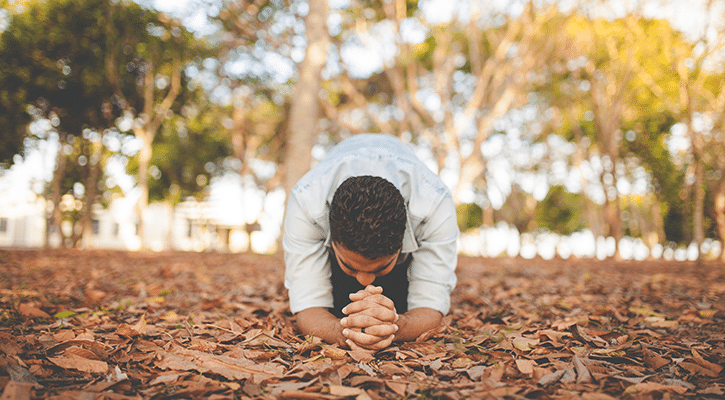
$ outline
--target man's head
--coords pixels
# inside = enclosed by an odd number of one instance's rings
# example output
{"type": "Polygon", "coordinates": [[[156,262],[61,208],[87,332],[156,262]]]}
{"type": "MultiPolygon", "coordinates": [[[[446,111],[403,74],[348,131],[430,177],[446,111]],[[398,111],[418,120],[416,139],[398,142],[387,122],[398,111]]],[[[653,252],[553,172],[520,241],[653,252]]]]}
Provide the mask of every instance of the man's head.
{"type": "MultiPolygon", "coordinates": [[[[399,190],[391,183],[383,178],[370,176],[355,176],[347,179],[337,188],[331,204],[329,216],[330,220],[331,239],[338,255],[352,253],[362,256],[361,260],[380,261],[396,260],[401,248],[406,224],[406,210],[404,200],[399,190]]],[[[353,270],[368,269],[364,266],[355,265],[353,270]]],[[[392,269],[393,264],[390,268],[381,271],[378,275],[383,275],[392,269]]]]}

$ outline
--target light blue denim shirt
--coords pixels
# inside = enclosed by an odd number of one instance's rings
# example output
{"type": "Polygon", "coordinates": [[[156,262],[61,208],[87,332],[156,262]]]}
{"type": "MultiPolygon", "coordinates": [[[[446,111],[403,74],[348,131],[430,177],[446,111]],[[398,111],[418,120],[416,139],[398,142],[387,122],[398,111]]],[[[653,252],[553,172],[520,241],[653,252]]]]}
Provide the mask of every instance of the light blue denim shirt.
{"type": "Polygon", "coordinates": [[[285,285],[289,292],[291,312],[295,313],[311,307],[333,307],[332,285],[330,281],[331,269],[328,257],[331,248],[329,222],[329,205],[338,186],[349,177],[367,175],[382,177],[396,186],[406,201],[407,213],[407,224],[403,240],[401,262],[409,255],[413,257],[408,272],[409,287],[408,309],[428,307],[447,315],[450,307],[450,294],[456,284],[457,242],[459,231],[457,224],[455,207],[450,192],[441,179],[416,157],[411,148],[393,136],[382,134],[361,134],[345,140],[333,148],[324,159],[302,177],[291,191],[286,210],[283,242],[285,265],[285,285]]]}

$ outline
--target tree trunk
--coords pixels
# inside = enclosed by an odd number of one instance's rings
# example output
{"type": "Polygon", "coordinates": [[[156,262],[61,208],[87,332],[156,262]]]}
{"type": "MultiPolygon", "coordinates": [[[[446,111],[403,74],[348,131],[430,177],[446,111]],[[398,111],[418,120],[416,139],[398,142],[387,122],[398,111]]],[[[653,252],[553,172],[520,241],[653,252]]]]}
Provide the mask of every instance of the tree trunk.
{"type": "MultiPolygon", "coordinates": [[[[718,234],[722,245],[725,247],[725,168],[722,169],[716,192],[714,195],[714,209],[716,218],[718,234]]],[[[720,260],[725,263],[725,248],[722,248],[720,256],[720,260]]]]}
{"type": "Polygon", "coordinates": [[[51,190],[51,200],[53,204],[52,214],[47,218],[46,227],[45,247],[50,248],[50,234],[53,227],[61,239],[60,246],[64,246],[63,234],[61,229],[62,217],[60,208],[61,196],[61,182],[65,172],[66,157],[63,151],[64,142],[63,138],[63,134],[59,140],[59,147],[57,155],[56,166],[53,175],[51,190]]]}
{"type": "MultiPolygon", "coordinates": [[[[619,241],[624,237],[621,219],[621,208],[619,202],[619,197],[618,192],[613,199],[610,199],[609,194],[605,193],[606,198],[604,206],[604,212],[607,228],[607,235],[614,237],[617,247],[616,254],[619,255],[619,241]]],[[[617,180],[616,175],[616,170],[614,167],[612,171],[613,181],[612,187],[616,190],[616,184],[617,180]]],[[[614,165],[615,160],[613,160],[614,165]]]]}
{"type": "Polygon", "coordinates": [[[141,242],[141,248],[146,249],[145,243],[144,216],[145,211],[148,206],[149,199],[148,176],[150,161],[152,154],[152,140],[146,131],[141,137],[142,141],[142,146],[138,155],[139,166],[138,175],[138,186],[140,191],[140,195],[136,207],[138,217],[137,226],[137,234],[141,242]]]}
{"type": "Polygon", "coordinates": [[[696,132],[691,129],[688,123],[688,132],[691,136],[695,180],[693,186],[693,241],[698,245],[698,260],[700,260],[700,252],[701,246],[704,240],[704,204],[705,198],[704,181],[703,177],[704,173],[704,167],[702,157],[702,148],[701,139],[696,132]]]}
{"type": "Polygon", "coordinates": [[[305,19],[308,43],[305,57],[300,66],[300,77],[296,85],[295,94],[292,102],[288,124],[288,138],[285,148],[285,188],[288,193],[301,177],[309,170],[312,158],[311,153],[318,127],[319,101],[319,93],[321,86],[321,72],[326,62],[327,49],[329,38],[327,26],[328,10],[327,0],[309,0],[309,12],[305,19]]]}
{"type": "Polygon", "coordinates": [[[98,190],[98,183],[101,170],[100,160],[103,149],[100,139],[97,143],[90,143],[93,150],[88,163],[89,172],[85,184],[85,192],[82,213],[82,224],[83,228],[82,239],[82,247],[87,248],[93,248],[94,244],[94,239],[95,233],[93,229],[93,206],[95,202],[98,190]]]}

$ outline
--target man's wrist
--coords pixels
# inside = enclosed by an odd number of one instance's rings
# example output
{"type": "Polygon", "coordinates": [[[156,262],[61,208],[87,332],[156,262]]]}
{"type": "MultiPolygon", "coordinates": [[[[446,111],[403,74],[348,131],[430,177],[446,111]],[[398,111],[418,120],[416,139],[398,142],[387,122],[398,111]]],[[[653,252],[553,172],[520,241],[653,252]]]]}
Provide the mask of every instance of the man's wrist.
{"type": "Polygon", "coordinates": [[[397,318],[395,324],[398,328],[398,332],[403,331],[405,331],[405,327],[408,325],[410,318],[408,315],[404,314],[396,314],[397,318]]]}

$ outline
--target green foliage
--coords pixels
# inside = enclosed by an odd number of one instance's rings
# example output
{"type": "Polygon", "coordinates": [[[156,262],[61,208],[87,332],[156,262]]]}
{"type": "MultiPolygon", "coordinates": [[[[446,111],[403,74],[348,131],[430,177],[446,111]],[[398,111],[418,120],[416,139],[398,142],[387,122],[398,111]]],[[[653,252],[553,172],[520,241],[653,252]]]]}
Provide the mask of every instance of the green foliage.
{"type": "Polygon", "coordinates": [[[213,176],[219,175],[224,169],[223,160],[232,154],[231,141],[227,130],[220,126],[219,121],[224,118],[224,109],[211,108],[208,103],[204,110],[186,117],[178,116],[157,135],[154,144],[154,152],[150,162],[156,176],[151,176],[149,180],[149,201],[169,200],[173,203],[177,203],[189,196],[201,197],[205,192],[213,176]]]}
{"type": "Polygon", "coordinates": [[[76,312],[75,312],[68,310],[65,310],[58,312],[52,316],[57,319],[60,319],[72,317],[76,315],[76,312]]]}
{"type": "Polygon", "coordinates": [[[528,232],[536,230],[536,219],[534,214],[536,205],[536,201],[531,194],[524,191],[520,186],[515,184],[512,188],[511,192],[504,203],[499,210],[494,211],[494,217],[495,221],[505,221],[509,224],[515,226],[519,232],[528,232]]]}
{"type": "Polygon", "coordinates": [[[683,195],[683,187],[685,170],[674,163],[666,146],[665,138],[675,121],[674,116],[668,113],[653,113],[643,115],[642,119],[635,126],[636,131],[634,140],[624,140],[622,144],[624,152],[635,155],[652,176],[652,182],[655,195],[662,205],[662,215],[666,238],[668,241],[681,242],[685,241],[686,223],[686,206],[683,195]]]}
{"type": "MultiPolygon", "coordinates": [[[[160,13],[141,8],[138,4],[123,0],[50,0],[43,2],[27,2],[12,15],[10,23],[0,36],[0,160],[7,160],[20,151],[29,123],[34,119],[47,119],[53,121],[53,127],[63,143],[67,143],[74,149],[67,164],[70,169],[64,172],[62,192],[66,192],[88,174],[76,161],[82,156],[90,159],[91,143],[82,132],[89,129],[100,133],[115,126],[118,117],[129,112],[135,117],[151,108],[146,105],[145,74],[151,67],[155,73],[154,90],[162,94],[167,89],[173,68],[196,57],[210,55],[205,44],[197,40],[177,22],[160,13]]],[[[177,116],[184,102],[189,100],[183,91],[171,108],[177,116]]],[[[187,158],[169,158],[177,162],[187,158]]],[[[192,151],[188,157],[196,157],[192,151]]]]}
{"type": "Polygon", "coordinates": [[[536,211],[536,219],[539,227],[544,228],[556,233],[567,235],[585,229],[584,216],[582,212],[585,200],[581,194],[576,194],[568,192],[563,186],[558,185],[551,187],[545,199],[538,204],[536,211]]]}
{"type": "Polygon", "coordinates": [[[113,110],[107,108],[105,116],[101,107],[103,100],[111,96],[111,90],[98,76],[104,69],[104,59],[100,55],[105,44],[101,39],[103,22],[103,8],[100,0],[79,1],[52,0],[45,2],[25,2],[22,13],[12,15],[10,23],[0,36],[0,135],[9,146],[3,149],[2,159],[19,150],[28,124],[32,118],[57,118],[56,131],[79,135],[84,126],[108,126],[113,110]]]}
{"type": "Polygon", "coordinates": [[[477,228],[482,225],[483,211],[481,207],[474,203],[465,203],[457,206],[456,208],[457,220],[460,231],[463,232],[477,228]]]}

